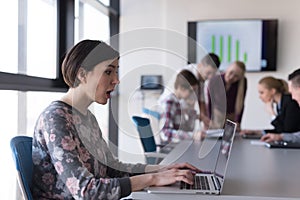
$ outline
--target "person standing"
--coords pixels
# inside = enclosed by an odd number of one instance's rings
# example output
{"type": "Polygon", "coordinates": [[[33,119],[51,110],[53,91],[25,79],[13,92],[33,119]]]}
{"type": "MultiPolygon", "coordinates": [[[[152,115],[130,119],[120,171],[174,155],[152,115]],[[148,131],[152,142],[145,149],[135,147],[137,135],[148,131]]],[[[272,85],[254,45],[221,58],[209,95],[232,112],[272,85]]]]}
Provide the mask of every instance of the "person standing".
{"type": "MultiPolygon", "coordinates": [[[[218,56],[216,54],[212,53],[208,53],[208,54],[204,56],[198,64],[190,64],[184,67],[184,69],[190,70],[195,76],[198,79],[199,83],[199,87],[196,96],[197,99],[193,99],[196,95],[191,95],[188,100],[191,102],[198,102],[198,104],[200,111],[200,116],[199,114],[200,119],[204,124],[206,128],[208,127],[210,122],[210,118],[208,117],[208,113],[206,104],[207,98],[207,81],[208,81],[213,77],[214,77],[218,70],[220,65],[220,60],[218,56]]],[[[191,103],[190,104],[191,106],[195,106],[191,103]]]]}
{"type": "Polygon", "coordinates": [[[225,72],[221,73],[221,75],[214,76],[209,82],[208,87],[208,105],[209,116],[212,120],[210,126],[212,128],[222,128],[226,119],[229,119],[236,122],[238,125],[236,130],[240,130],[240,125],[242,118],[244,110],[244,102],[246,94],[247,88],[247,80],[245,76],[246,67],[244,63],[240,61],[235,61],[229,65],[225,72]]]}

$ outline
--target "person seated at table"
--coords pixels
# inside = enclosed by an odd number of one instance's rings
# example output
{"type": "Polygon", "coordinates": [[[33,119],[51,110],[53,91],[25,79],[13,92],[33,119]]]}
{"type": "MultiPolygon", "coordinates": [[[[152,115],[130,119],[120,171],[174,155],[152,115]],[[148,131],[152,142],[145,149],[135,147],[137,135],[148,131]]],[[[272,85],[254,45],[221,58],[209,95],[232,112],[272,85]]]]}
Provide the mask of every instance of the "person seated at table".
{"type": "MultiPolygon", "coordinates": [[[[300,130],[299,130],[292,133],[287,133],[283,131],[279,133],[281,134],[267,133],[266,135],[262,136],[261,140],[266,142],[281,141],[292,142],[296,143],[300,143],[300,130]]],[[[289,90],[293,99],[297,102],[298,108],[300,105],[300,69],[298,69],[296,70],[288,76],[288,82],[289,90]]],[[[300,124],[300,118],[298,117],[294,119],[292,119],[298,121],[298,124],[300,124]]]]}
{"type": "Polygon", "coordinates": [[[133,191],[138,191],[152,185],[157,186],[169,185],[181,180],[192,185],[193,181],[194,171],[201,171],[195,167],[187,163],[172,164],[167,166],[135,164],[128,164],[118,161],[113,155],[103,137],[98,123],[95,117],[88,108],[93,102],[104,105],[108,102],[115,87],[120,82],[118,77],[119,61],[119,53],[104,42],[93,40],[83,40],[74,46],[65,57],[62,66],[62,72],[64,80],[69,87],[67,93],[59,100],[52,102],[41,114],[37,120],[34,132],[32,152],[33,168],[33,176],[32,191],[34,199],[109,199],[113,200],[128,196],[133,191]]]}
{"type": "Polygon", "coordinates": [[[262,135],[268,133],[289,133],[297,131],[300,131],[300,125],[299,121],[300,117],[300,109],[296,101],[292,99],[291,95],[288,92],[288,87],[287,82],[281,79],[278,79],[271,76],[268,76],[261,79],[258,84],[258,90],[260,99],[266,104],[267,110],[271,115],[273,119],[271,122],[274,128],[269,130],[243,130],[239,133],[244,134],[253,134],[262,135]],[[276,110],[274,110],[274,103],[276,107],[276,110]]]}
{"type": "Polygon", "coordinates": [[[244,108],[244,102],[247,89],[247,80],[245,76],[246,67],[244,63],[240,61],[235,61],[228,66],[225,72],[215,76],[209,81],[208,86],[208,109],[209,117],[211,120],[210,128],[222,128],[226,119],[229,119],[237,123],[237,130],[241,129],[240,128],[240,124],[242,119],[244,108]]]}
{"type": "Polygon", "coordinates": [[[194,94],[197,89],[198,85],[198,81],[191,71],[187,70],[182,70],[177,74],[174,85],[174,92],[172,92],[168,95],[163,97],[160,101],[161,105],[163,111],[161,120],[163,124],[161,132],[161,137],[162,143],[177,143],[181,140],[186,139],[193,139],[193,131],[196,119],[198,118],[196,110],[192,107],[184,105],[184,107],[180,101],[181,100],[187,100],[190,96],[194,94]]]}

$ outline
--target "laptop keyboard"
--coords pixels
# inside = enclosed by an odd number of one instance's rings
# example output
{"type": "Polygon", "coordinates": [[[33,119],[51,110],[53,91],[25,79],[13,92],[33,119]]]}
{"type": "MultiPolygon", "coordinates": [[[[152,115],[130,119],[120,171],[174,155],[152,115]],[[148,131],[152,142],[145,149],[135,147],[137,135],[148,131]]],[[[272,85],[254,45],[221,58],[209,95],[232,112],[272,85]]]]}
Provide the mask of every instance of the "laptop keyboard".
{"type": "Polygon", "coordinates": [[[181,182],[180,187],[180,189],[189,189],[206,190],[210,190],[210,189],[208,181],[208,177],[206,176],[195,176],[194,179],[194,183],[195,184],[191,185],[184,182],[181,182]]]}

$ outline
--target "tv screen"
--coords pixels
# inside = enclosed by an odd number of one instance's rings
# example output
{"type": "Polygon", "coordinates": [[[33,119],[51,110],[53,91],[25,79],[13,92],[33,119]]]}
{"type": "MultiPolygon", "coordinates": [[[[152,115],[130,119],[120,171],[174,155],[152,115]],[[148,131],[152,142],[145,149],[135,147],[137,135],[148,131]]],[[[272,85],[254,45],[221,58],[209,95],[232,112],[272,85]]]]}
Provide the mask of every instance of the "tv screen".
{"type": "Polygon", "coordinates": [[[278,19],[236,19],[238,20],[231,19],[229,20],[207,20],[188,22],[188,34],[189,38],[188,43],[188,63],[199,63],[205,54],[204,52],[208,53],[212,52],[218,55],[221,61],[220,70],[224,70],[231,62],[238,60],[245,63],[247,71],[276,71],[277,34],[278,24],[278,19]]]}

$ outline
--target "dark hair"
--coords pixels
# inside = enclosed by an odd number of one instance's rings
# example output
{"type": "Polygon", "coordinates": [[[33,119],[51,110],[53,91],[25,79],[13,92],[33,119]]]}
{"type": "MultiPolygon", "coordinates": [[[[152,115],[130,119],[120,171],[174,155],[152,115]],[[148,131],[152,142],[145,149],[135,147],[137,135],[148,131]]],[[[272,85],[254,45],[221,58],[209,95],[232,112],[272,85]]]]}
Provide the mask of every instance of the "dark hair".
{"type": "Polygon", "coordinates": [[[288,93],[288,85],[286,81],[282,79],[278,79],[274,77],[270,76],[268,76],[261,79],[260,78],[259,84],[263,84],[268,90],[274,89],[277,91],[275,92],[281,93],[283,94],[288,93]]]}
{"type": "Polygon", "coordinates": [[[63,61],[61,69],[62,69],[63,78],[67,85],[74,88],[78,86],[80,82],[77,78],[77,74],[80,67],[81,67],[88,71],[92,71],[96,65],[106,60],[112,59],[118,57],[119,57],[119,53],[113,49],[105,43],[101,41],[95,40],[83,40],[74,46],[66,55],[63,61]]]}
{"type": "Polygon", "coordinates": [[[292,85],[296,87],[300,87],[300,69],[297,69],[288,76],[288,80],[291,81],[292,85]]]}
{"type": "Polygon", "coordinates": [[[179,86],[187,89],[191,89],[193,85],[194,86],[199,84],[197,79],[194,75],[193,73],[188,70],[182,70],[177,74],[174,86],[176,90],[179,86]]]}
{"type": "Polygon", "coordinates": [[[220,64],[220,60],[218,56],[217,55],[213,53],[210,53],[208,54],[202,58],[201,63],[205,66],[209,66],[207,65],[214,67],[219,68],[220,64]]]}

